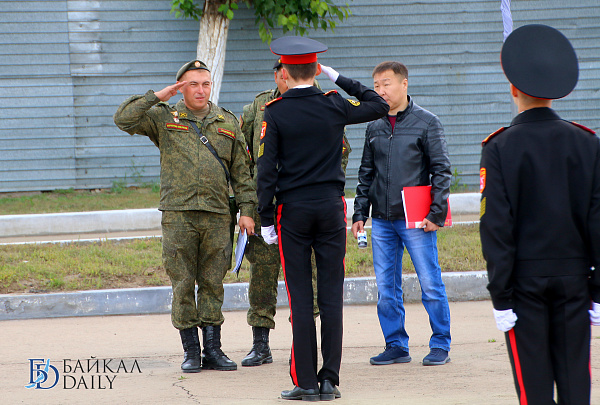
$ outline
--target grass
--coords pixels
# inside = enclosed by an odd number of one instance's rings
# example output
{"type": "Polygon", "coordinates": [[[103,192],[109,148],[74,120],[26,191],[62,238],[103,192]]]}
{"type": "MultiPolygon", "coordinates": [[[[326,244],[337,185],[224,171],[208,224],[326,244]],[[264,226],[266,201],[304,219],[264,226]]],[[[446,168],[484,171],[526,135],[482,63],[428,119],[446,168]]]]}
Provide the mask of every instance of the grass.
{"type": "MultiPolygon", "coordinates": [[[[171,285],[162,267],[161,254],[161,238],[152,238],[125,241],[100,241],[92,243],[11,245],[0,245],[0,293],[32,293],[171,285]]],[[[49,213],[146,208],[158,207],[159,194],[157,184],[140,184],[136,187],[127,187],[121,182],[114,182],[112,189],[96,190],[61,190],[50,192],[0,195],[0,213],[4,215],[17,214],[49,213]]],[[[438,235],[439,261],[443,271],[467,271],[482,270],[486,267],[481,254],[478,230],[478,225],[466,225],[440,229],[438,235]]],[[[367,249],[358,249],[356,241],[349,233],[346,257],[346,277],[373,276],[371,243],[367,249]]],[[[245,259],[238,277],[228,272],[224,282],[247,282],[249,278],[249,264],[245,259]]],[[[403,259],[403,270],[408,273],[415,272],[409,257],[406,253],[403,259]]],[[[354,190],[347,190],[347,196],[354,196],[354,190]]]]}
{"type": "MultiPolygon", "coordinates": [[[[122,241],[100,241],[92,243],[5,245],[0,246],[0,294],[25,292],[40,293],[95,289],[141,287],[170,285],[169,279],[162,267],[161,258],[161,238],[156,238],[122,241]]],[[[483,270],[485,266],[481,255],[478,228],[477,224],[456,226],[442,229],[438,232],[439,261],[443,271],[468,271],[483,270]]],[[[367,249],[358,249],[356,241],[349,233],[347,241],[346,266],[346,277],[373,276],[371,242],[367,249]]],[[[249,278],[249,264],[245,259],[238,277],[228,271],[225,283],[240,282],[247,282],[249,278]]],[[[403,259],[403,268],[406,273],[415,272],[409,257],[406,253],[403,259]]]]}
{"type": "Polygon", "coordinates": [[[45,213],[80,212],[89,211],[152,208],[158,207],[159,195],[158,187],[154,185],[145,187],[121,187],[119,182],[115,182],[112,189],[92,190],[76,190],[72,189],[38,193],[27,193],[23,196],[18,193],[13,193],[0,197],[0,214],[5,215],[40,214],[45,213]]]}

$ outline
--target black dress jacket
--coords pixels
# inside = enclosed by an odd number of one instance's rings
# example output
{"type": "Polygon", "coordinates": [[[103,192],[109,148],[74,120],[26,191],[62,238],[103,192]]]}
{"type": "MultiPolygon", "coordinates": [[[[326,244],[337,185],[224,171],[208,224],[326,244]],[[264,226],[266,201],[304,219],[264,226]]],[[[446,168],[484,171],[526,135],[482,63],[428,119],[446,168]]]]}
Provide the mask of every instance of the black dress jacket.
{"type": "Polygon", "coordinates": [[[591,291],[594,301],[600,302],[600,278],[597,271],[591,271],[592,266],[598,267],[600,256],[600,142],[591,130],[561,119],[551,108],[534,108],[521,113],[514,118],[510,127],[499,130],[484,141],[480,169],[481,213],[480,232],[483,254],[486,260],[489,279],[488,287],[495,309],[502,310],[512,308],[512,278],[519,277],[557,276],[591,274],[591,291]]]}
{"type": "Polygon", "coordinates": [[[266,227],[274,224],[274,208],[273,199],[275,195],[278,204],[334,197],[344,195],[345,176],[341,167],[344,127],[349,124],[353,124],[371,121],[385,115],[389,110],[388,104],[374,91],[366,87],[357,81],[340,75],[336,81],[337,85],[350,95],[356,97],[359,101],[345,99],[335,91],[324,93],[316,87],[292,88],[287,91],[279,98],[268,103],[265,110],[258,161],[257,190],[259,204],[258,209],[262,226],[266,227]]]}

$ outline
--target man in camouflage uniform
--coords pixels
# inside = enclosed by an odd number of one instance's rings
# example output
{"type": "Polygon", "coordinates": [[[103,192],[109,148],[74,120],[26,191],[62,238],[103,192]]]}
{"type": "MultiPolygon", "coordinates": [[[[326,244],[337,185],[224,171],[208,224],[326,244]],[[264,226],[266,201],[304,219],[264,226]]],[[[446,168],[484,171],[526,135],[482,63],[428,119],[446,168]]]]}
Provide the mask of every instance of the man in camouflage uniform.
{"type": "Polygon", "coordinates": [[[121,104],[114,116],[115,124],[125,132],[147,136],[160,149],[161,185],[159,210],[162,210],[163,264],[173,286],[172,323],[179,330],[184,349],[184,361],[181,366],[183,372],[198,372],[202,369],[235,370],[238,366],[221,351],[220,330],[224,319],[221,309],[224,296],[223,279],[231,263],[232,246],[229,229],[232,220],[229,208],[229,193],[228,174],[240,211],[239,227],[251,234],[255,231],[252,216],[256,202],[255,186],[249,172],[250,158],[237,119],[232,113],[209,102],[212,83],[210,72],[204,63],[194,60],[184,65],[176,75],[177,83],[157,92],[150,90],[144,95],[131,96],[121,104]],[[179,91],[184,97],[173,108],[166,102],[179,91]],[[204,143],[207,138],[226,168],[221,164],[204,143]],[[201,359],[198,327],[202,328],[204,346],[201,359]],[[191,123],[196,124],[202,134],[202,139],[191,123]],[[195,296],[195,283],[198,284],[197,302],[195,296]]]}
{"type": "MultiPolygon", "coordinates": [[[[247,316],[247,321],[253,331],[253,346],[249,353],[242,361],[242,366],[254,366],[273,362],[269,346],[269,330],[275,327],[274,317],[276,312],[278,277],[280,269],[280,257],[278,245],[267,245],[260,236],[260,217],[255,210],[253,218],[256,225],[256,235],[250,236],[245,256],[250,263],[249,301],[250,305],[247,316]]],[[[259,93],[251,104],[244,106],[242,120],[242,131],[251,152],[252,159],[251,166],[251,173],[256,187],[256,169],[265,104],[280,96],[288,90],[287,84],[281,77],[281,62],[277,60],[274,66],[274,80],[278,88],[259,93]]],[[[312,257],[314,304],[314,314],[318,317],[319,311],[317,304],[316,283],[316,265],[313,251],[312,257]]],[[[345,173],[351,148],[345,134],[344,137],[342,167],[345,173]]],[[[320,88],[316,80],[314,85],[320,88]]]]}

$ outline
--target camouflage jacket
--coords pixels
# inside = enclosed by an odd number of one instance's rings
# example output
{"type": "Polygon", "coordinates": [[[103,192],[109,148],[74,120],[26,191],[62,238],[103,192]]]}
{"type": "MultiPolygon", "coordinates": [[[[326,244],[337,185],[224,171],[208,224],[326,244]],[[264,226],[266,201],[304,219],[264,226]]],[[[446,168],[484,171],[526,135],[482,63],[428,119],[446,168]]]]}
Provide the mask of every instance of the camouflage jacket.
{"type": "Polygon", "coordinates": [[[198,210],[225,214],[229,213],[229,191],[226,176],[222,166],[206,146],[202,142],[189,121],[194,121],[202,133],[206,137],[228,169],[230,175],[232,188],[242,216],[251,216],[256,204],[256,191],[249,170],[251,161],[245,141],[236,118],[232,113],[211,103],[208,115],[202,120],[197,119],[181,100],[173,107],[157,98],[152,89],[144,95],[131,96],[121,104],[114,116],[114,122],[122,130],[132,135],[138,134],[147,136],[160,149],[161,182],[159,210],[198,210]]]}
{"type": "MultiPolygon", "coordinates": [[[[278,89],[273,90],[267,90],[262,92],[257,95],[252,103],[243,107],[243,113],[241,127],[243,133],[247,144],[250,149],[252,158],[251,169],[251,173],[254,180],[254,184],[256,187],[256,181],[257,171],[255,168],[258,157],[258,153],[260,144],[260,136],[264,114],[265,104],[281,95],[278,89]]],[[[342,168],[345,174],[351,148],[344,132],[343,144],[342,168]]],[[[320,88],[316,80],[315,85],[320,88]]]]}

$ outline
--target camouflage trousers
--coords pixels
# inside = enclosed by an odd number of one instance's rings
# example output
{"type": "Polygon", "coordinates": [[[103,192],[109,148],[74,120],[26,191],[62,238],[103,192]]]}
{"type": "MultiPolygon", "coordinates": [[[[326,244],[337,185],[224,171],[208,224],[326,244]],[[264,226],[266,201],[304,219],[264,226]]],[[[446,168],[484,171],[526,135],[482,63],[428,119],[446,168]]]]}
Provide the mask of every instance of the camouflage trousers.
{"type": "MultiPolygon", "coordinates": [[[[278,277],[281,269],[279,248],[277,244],[271,245],[266,244],[260,235],[260,217],[255,213],[254,218],[256,235],[250,236],[245,255],[250,264],[249,299],[250,306],[247,315],[247,321],[250,326],[274,329],[275,325],[274,317],[276,313],[278,277]]],[[[319,311],[317,303],[316,270],[314,251],[311,258],[313,274],[312,280],[314,297],[313,305],[314,315],[318,317],[319,311]]]]}
{"type": "Polygon", "coordinates": [[[231,263],[232,246],[229,231],[231,219],[229,214],[224,215],[201,211],[163,211],[161,220],[163,249],[162,253],[163,265],[171,281],[173,292],[171,318],[173,326],[179,330],[199,326],[220,325],[225,321],[221,310],[224,298],[223,280],[231,263]],[[196,283],[198,285],[197,298],[195,292],[196,283]]]}

